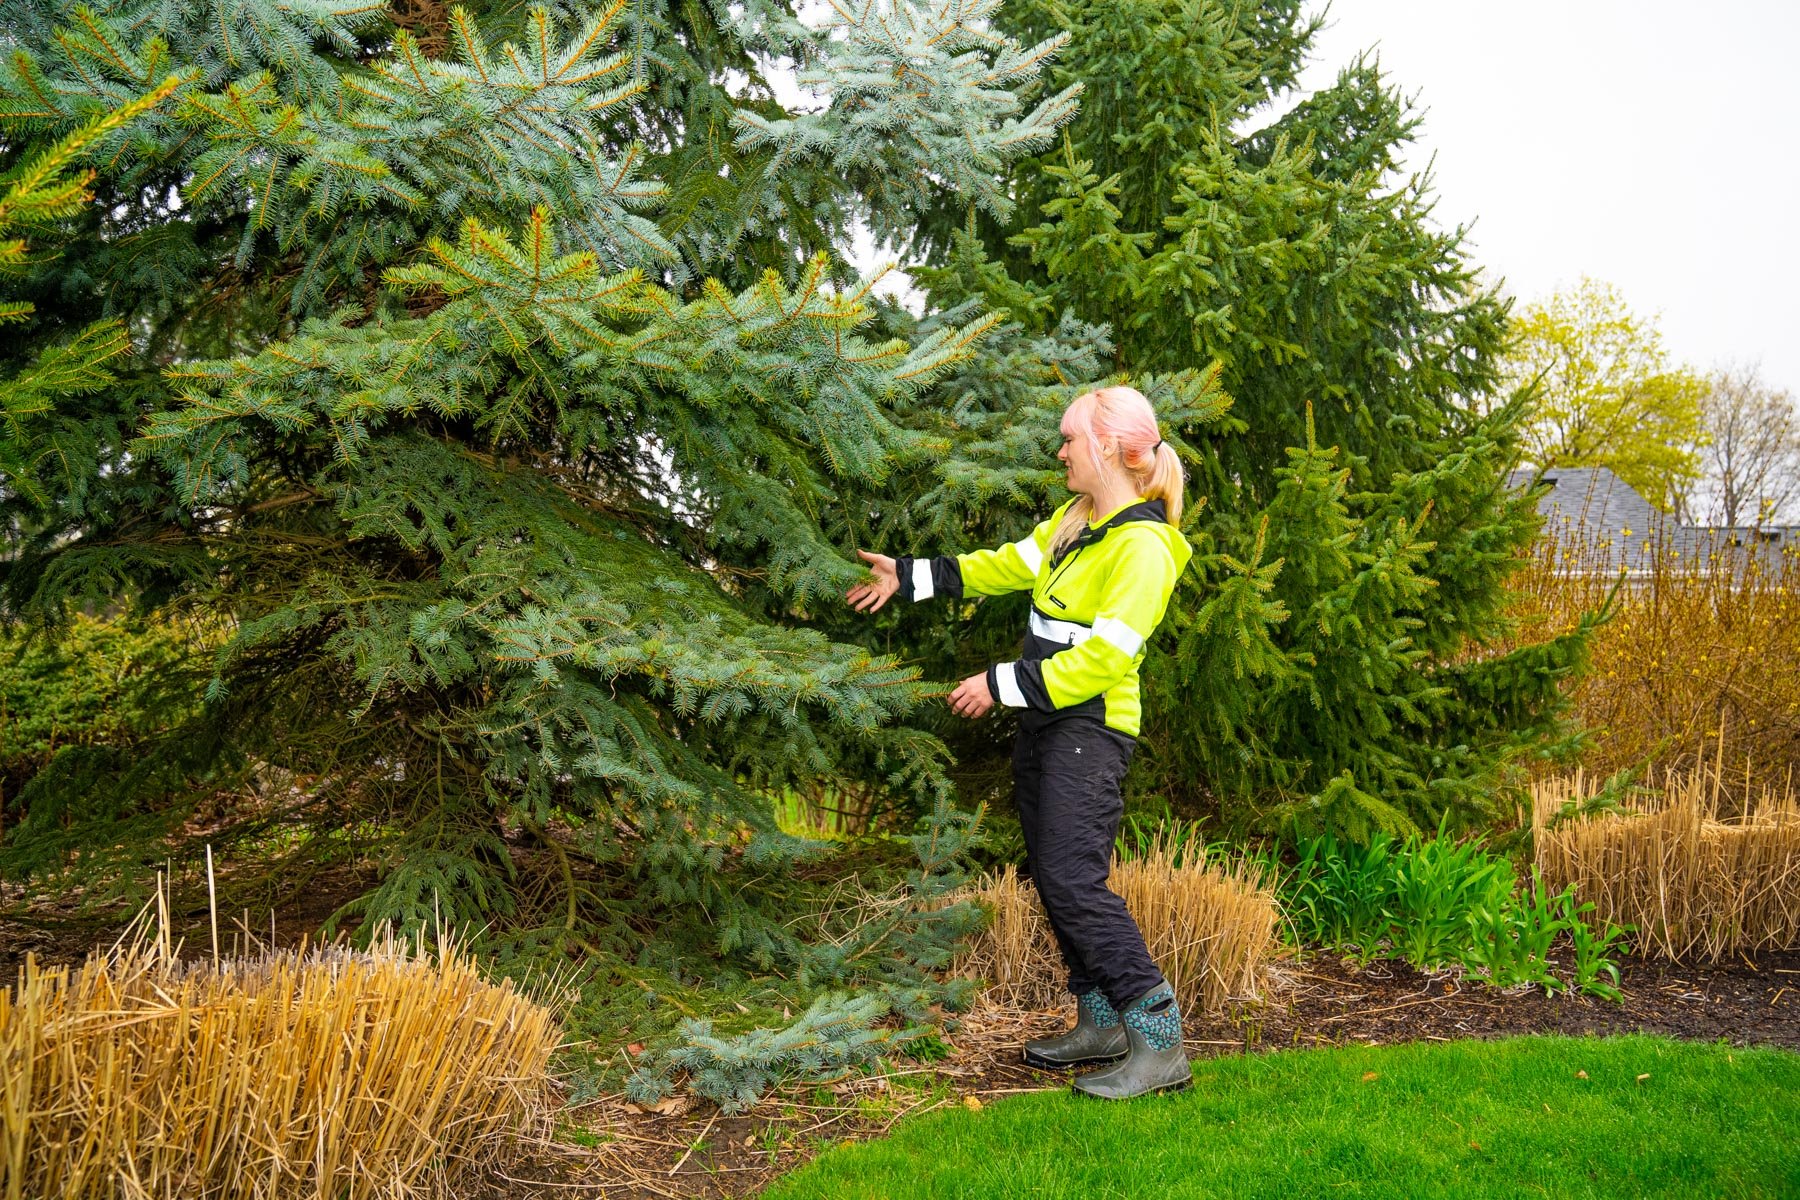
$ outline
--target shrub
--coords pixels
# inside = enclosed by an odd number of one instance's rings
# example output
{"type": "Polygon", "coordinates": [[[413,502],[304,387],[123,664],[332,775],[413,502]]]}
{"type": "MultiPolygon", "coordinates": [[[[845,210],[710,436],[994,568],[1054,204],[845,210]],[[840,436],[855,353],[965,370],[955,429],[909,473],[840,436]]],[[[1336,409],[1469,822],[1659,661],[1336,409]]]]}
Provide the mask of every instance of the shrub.
{"type": "Polygon", "coordinates": [[[408,954],[391,938],[365,953],[338,949],[275,953],[202,965],[183,964],[161,947],[140,942],[94,956],[78,971],[27,964],[15,988],[0,995],[0,1196],[112,1197],[122,1195],[356,1200],[415,1196],[497,1149],[507,1134],[534,1125],[545,1111],[548,1060],[560,1036],[553,1014],[504,983],[489,984],[453,945],[433,956],[408,954]]]}
{"type": "Polygon", "coordinates": [[[23,784],[47,764],[59,747],[128,744],[177,724],[197,708],[195,677],[210,664],[210,652],[220,639],[218,631],[203,624],[99,618],[75,614],[54,639],[17,627],[0,630],[0,839],[17,819],[17,807],[11,820],[6,810],[23,784]]]}
{"type": "Polygon", "coordinates": [[[1551,890],[1534,865],[1528,887],[1517,888],[1511,861],[1475,840],[1459,842],[1440,832],[1436,838],[1411,837],[1399,844],[1381,836],[1362,846],[1326,835],[1298,843],[1298,861],[1279,875],[1278,891],[1295,935],[1304,942],[1353,951],[1364,960],[1392,955],[1423,969],[1461,964],[1484,982],[1501,987],[1536,983],[1551,992],[1569,987],[1617,1000],[1618,970],[1609,956],[1625,933],[1602,916],[1597,930],[1587,920],[1596,906],[1578,902],[1573,886],[1551,890]],[[1575,956],[1571,979],[1565,983],[1549,954],[1559,935],[1566,935],[1575,956]]]}
{"type": "Polygon", "coordinates": [[[1635,926],[1634,946],[1645,953],[1715,959],[1742,951],[1800,946],[1800,808],[1791,792],[1760,789],[1729,795],[1716,767],[1666,774],[1661,789],[1639,789],[1626,807],[1583,814],[1592,788],[1583,772],[1534,785],[1531,818],[1537,864],[1552,887],[1568,888],[1603,921],[1635,926]]]}
{"type": "Polygon", "coordinates": [[[1591,635],[1589,668],[1569,690],[1577,723],[1592,731],[1579,761],[1597,777],[1644,765],[1690,771],[1715,757],[1749,773],[1751,787],[1780,788],[1800,764],[1800,549],[1791,546],[1761,559],[1727,540],[1698,554],[1671,546],[1660,530],[1635,530],[1624,549],[1583,532],[1578,519],[1556,536],[1538,539],[1528,566],[1515,576],[1517,637],[1522,645],[1575,627],[1583,612],[1598,609],[1618,574],[1610,565],[1624,560],[1634,569],[1617,597],[1615,616],[1591,635]]]}
{"type": "Polygon", "coordinates": [[[717,1103],[727,1115],[751,1108],[781,1079],[797,1076],[816,1077],[826,1072],[868,1064],[927,1033],[915,1026],[900,1030],[876,1027],[874,1023],[889,1016],[893,1002],[878,991],[860,995],[822,994],[798,1020],[783,1028],[757,1028],[735,1036],[718,1036],[711,1020],[696,1018],[683,1022],[681,1043],[651,1056],[631,1077],[627,1092],[637,1102],[654,1103],[673,1090],[672,1073],[685,1071],[691,1092],[717,1103]]]}
{"type": "MultiPolygon", "coordinates": [[[[1180,1005],[1188,1012],[1220,1012],[1233,1000],[1261,997],[1266,965],[1279,945],[1279,915],[1263,864],[1253,859],[1186,853],[1173,841],[1150,841],[1136,857],[1115,859],[1109,882],[1143,930],[1151,955],[1175,989],[1180,1005]]],[[[993,912],[993,920],[959,961],[959,970],[991,980],[990,996],[1025,1007],[1049,1007],[1065,996],[1065,974],[1035,889],[1009,867],[984,879],[967,892],[993,912]]]]}

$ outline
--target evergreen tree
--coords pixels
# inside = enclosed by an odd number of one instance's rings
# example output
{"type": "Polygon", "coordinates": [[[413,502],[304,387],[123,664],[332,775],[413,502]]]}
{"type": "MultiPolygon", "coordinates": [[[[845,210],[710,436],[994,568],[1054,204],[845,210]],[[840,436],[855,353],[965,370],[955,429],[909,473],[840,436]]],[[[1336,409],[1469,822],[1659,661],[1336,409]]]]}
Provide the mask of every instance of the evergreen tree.
{"type": "Polygon", "coordinates": [[[951,194],[1006,219],[998,172],[1073,114],[1073,87],[1028,106],[1017,97],[1065,39],[1026,46],[983,29],[993,3],[872,4],[809,28],[782,4],[405,8],[306,0],[127,0],[95,5],[28,0],[0,14],[4,176],[37,187],[79,155],[95,200],[45,203],[61,256],[22,264],[34,322],[0,357],[6,391],[0,614],[53,629],[84,604],[222,612],[233,620],[198,720],[145,747],[67,747],[26,788],[0,856],[7,878],[85,867],[87,875],[141,881],[203,797],[240,794],[273,769],[305,783],[289,800],[232,808],[207,836],[215,845],[301,821],[327,842],[352,835],[387,868],[359,911],[410,926],[516,915],[537,945],[639,955],[647,928],[706,930],[713,950],[822,986],[873,978],[916,986],[973,914],[926,907],[826,947],[803,947],[757,895],[808,849],[773,826],[768,792],[821,776],[870,779],[927,815],[916,887],[941,887],[968,824],[952,810],[938,739],[900,722],[929,691],[912,667],[808,628],[806,612],[862,575],[825,527],[844,490],[869,487],[933,453],[931,438],[898,419],[996,323],[976,314],[910,342],[872,335],[870,292],[842,256],[853,222],[904,230],[915,205],[951,194]],[[772,102],[760,65],[778,54],[800,62],[820,111],[788,115],[772,102]],[[533,836],[563,869],[554,900],[520,886],[505,837],[533,836]],[[598,904],[597,868],[637,881],[623,909],[598,904]],[[45,385],[46,365],[73,359],[85,369],[45,385]]]}
{"type": "MultiPolygon", "coordinates": [[[[48,503],[51,487],[59,485],[64,494],[78,493],[87,481],[73,478],[68,468],[88,457],[81,447],[91,438],[84,422],[73,414],[57,411],[58,402],[98,391],[116,380],[106,365],[129,351],[128,335],[116,316],[92,321],[69,337],[65,331],[15,358],[12,371],[0,379],[5,428],[0,438],[0,476],[12,491],[37,504],[48,503]],[[56,483],[43,477],[60,473],[56,483]]],[[[74,164],[104,139],[122,129],[171,94],[181,81],[172,77],[150,91],[115,108],[101,107],[62,138],[15,153],[0,180],[0,278],[29,277],[57,259],[53,248],[34,259],[25,237],[7,237],[15,233],[51,234],[59,223],[78,215],[93,198],[89,187],[97,173],[92,169],[76,169],[74,164]]],[[[33,301],[0,299],[0,325],[29,324],[37,309],[33,301]]]]}
{"type": "MultiPolygon", "coordinates": [[[[997,26],[1027,40],[1053,24],[1073,35],[1046,86],[1084,86],[1083,110],[1054,150],[1013,167],[1018,217],[1009,223],[956,202],[936,206],[913,243],[935,265],[920,274],[939,309],[979,299],[1039,336],[1072,319],[1108,330],[1108,379],[1211,379],[1222,405],[1165,416],[1201,500],[1187,526],[1198,553],[1147,668],[1145,759],[1137,785],[1234,818],[1331,826],[1356,834],[1478,820],[1492,812],[1510,762],[1544,747],[1558,729],[1559,680],[1579,666],[1585,633],[1494,659],[1481,646],[1504,629],[1505,578],[1538,525],[1531,497],[1507,493],[1502,481],[1516,454],[1520,404],[1489,405],[1506,330],[1506,304],[1476,284],[1458,231],[1433,226],[1428,178],[1394,171],[1418,118],[1369,61],[1353,63],[1330,88],[1290,103],[1317,22],[1298,1],[1244,6],[1209,0],[1019,1],[997,16],[997,26]]],[[[998,393],[969,391],[964,400],[1015,430],[1002,447],[975,431],[960,442],[951,478],[973,480],[959,497],[929,496],[950,524],[1012,473],[1016,447],[1054,448],[1056,402],[1012,406],[998,393]]],[[[1098,372],[1061,381],[1060,401],[1100,381],[1098,372]]]]}

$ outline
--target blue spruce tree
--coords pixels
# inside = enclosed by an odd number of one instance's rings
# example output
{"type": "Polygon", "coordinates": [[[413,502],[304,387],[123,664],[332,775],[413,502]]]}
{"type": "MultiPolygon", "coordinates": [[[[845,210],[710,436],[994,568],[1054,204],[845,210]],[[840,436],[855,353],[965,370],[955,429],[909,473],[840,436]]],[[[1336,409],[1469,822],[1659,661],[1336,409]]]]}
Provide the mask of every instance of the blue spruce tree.
{"type": "Polygon", "coordinates": [[[987,29],[994,4],[898,0],[803,24],[784,3],[384,7],[321,0],[24,1],[0,13],[1,224],[29,226],[33,253],[0,246],[17,298],[0,368],[8,421],[0,437],[0,615],[51,630],[86,606],[226,616],[201,719],[145,746],[69,746],[9,804],[0,868],[10,879],[80,869],[89,880],[141,881],[205,803],[209,840],[222,849],[288,826],[308,831],[302,855],[351,851],[382,863],[380,882],[351,909],[372,921],[498,924],[529,947],[634,961],[681,930],[703,933],[716,960],[782,972],[808,986],[919,985],[974,914],[923,904],[823,947],[801,944],[770,899],[809,847],[775,828],[768,795],[821,778],[862,780],[924,815],[916,890],[941,890],[967,827],[952,805],[941,742],[903,721],[932,690],[894,656],[822,635],[808,616],[862,575],[836,529],[843,499],[929,459],[936,443],[907,417],[997,322],[974,312],[909,341],[886,336],[845,250],[859,226],[894,235],[948,196],[1008,220],[1004,172],[1074,115],[1077,88],[1020,99],[1066,38],[1022,44],[987,29]],[[779,57],[797,62],[814,110],[782,111],[763,73],[779,57]],[[520,845],[554,866],[546,880],[519,877],[520,845]],[[272,771],[301,785],[248,802],[272,771]]]}

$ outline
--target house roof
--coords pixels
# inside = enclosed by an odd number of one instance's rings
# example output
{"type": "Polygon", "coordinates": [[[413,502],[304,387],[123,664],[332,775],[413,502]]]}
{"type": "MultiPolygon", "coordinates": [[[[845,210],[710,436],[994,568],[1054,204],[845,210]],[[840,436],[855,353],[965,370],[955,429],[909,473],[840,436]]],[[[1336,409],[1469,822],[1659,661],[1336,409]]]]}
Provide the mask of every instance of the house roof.
{"type": "MultiPolygon", "coordinates": [[[[1551,487],[1538,501],[1538,511],[1546,516],[1542,533],[1572,547],[1581,542],[1581,568],[1590,571],[1647,570],[1655,553],[1742,566],[1757,560],[1768,570],[1779,567],[1784,556],[1800,555],[1800,526],[1702,526],[1686,524],[1655,508],[1609,468],[1549,468],[1541,474],[1551,487]]],[[[1508,487],[1525,487],[1537,472],[1519,469],[1508,476],[1508,487]]]]}

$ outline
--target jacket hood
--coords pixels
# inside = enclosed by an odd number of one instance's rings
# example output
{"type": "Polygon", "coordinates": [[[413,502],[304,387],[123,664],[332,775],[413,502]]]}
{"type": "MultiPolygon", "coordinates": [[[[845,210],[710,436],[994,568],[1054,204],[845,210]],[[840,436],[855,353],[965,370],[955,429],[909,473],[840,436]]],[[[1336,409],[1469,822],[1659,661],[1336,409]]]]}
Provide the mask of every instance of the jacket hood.
{"type": "Polygon", "coordinates": [[[1191,545],[1179,529],[1168,523],[1166,505],[1160,497],[1133,503],[1116,513],[1100,525],[1084,529],[1062,553],[1053,557],[1052,566],[1080,548],[1097,542],[1112,530],[1128,524],[1141,523],[1151,526],[1163,541],[1175,563],[1178,575],[1184,570],[1192,555],[1191,545]]]}

